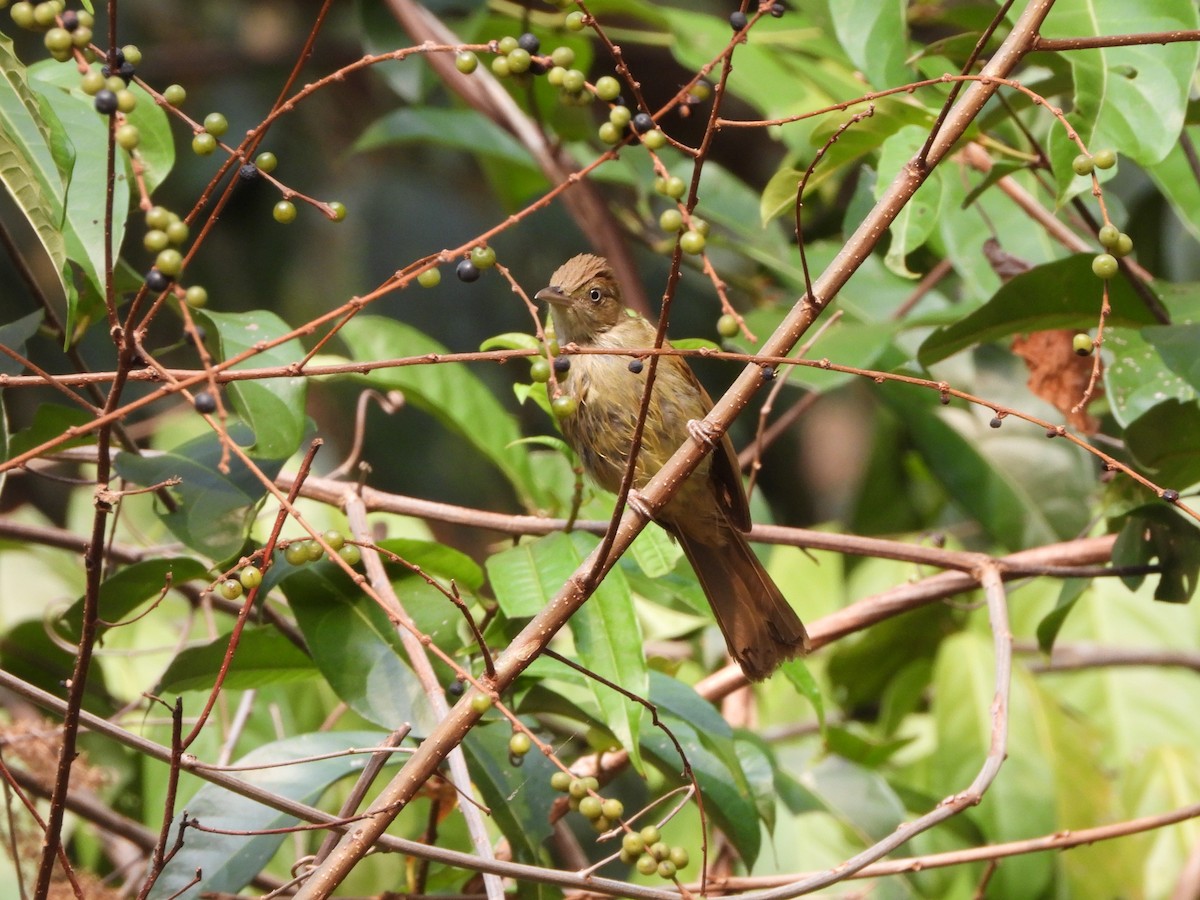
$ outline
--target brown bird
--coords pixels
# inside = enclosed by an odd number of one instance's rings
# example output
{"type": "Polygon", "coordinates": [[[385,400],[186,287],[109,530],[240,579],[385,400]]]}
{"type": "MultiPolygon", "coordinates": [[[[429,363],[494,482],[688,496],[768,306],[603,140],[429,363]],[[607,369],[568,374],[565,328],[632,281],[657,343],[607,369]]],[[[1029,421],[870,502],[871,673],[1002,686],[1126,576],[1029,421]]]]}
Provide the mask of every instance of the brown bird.
{"type": "MultiPolygon", "coordinates": [[[[749,546],[743,533],[750,529],[749,509],[733,447],[727,434],[716,444],[704,434],[701,422],[713,403],[683,358],[663,355],[658,362],[655,381],[632,486],[640,490],[689,437],[714,447],[654,518],[680,543],[699,580],[727,642],[729,652],[752,681],[766,678],[780,663],[808,650],[808,638],[803,624],[749,546]]],[[[582,354],[571,356],[569,370],[558,378],[559,387],[576,402],[574,411],[559,420],[564,434],[592,478],[604,489],[618,491],[626,469],[645,384],[642,368],[622,351],[654,348],[656,328],[622,303],[620,287],[607,260],[586,253],[566,261],[536,296],[550,305],[558,341],[586,348],[608,348],[618,352],[614,355],[582,354]]]]}

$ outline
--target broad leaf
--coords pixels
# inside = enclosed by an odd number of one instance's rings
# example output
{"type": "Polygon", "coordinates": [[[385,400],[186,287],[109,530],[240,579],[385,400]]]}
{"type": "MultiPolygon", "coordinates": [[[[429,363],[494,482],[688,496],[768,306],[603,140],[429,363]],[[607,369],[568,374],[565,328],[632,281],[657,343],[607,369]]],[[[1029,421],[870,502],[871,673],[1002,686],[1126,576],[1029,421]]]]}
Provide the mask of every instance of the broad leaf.
{"type": "MultiPolygon", "coordinates": [[[[313,678],[319,674],[310,657],[273,627],[249,627],[243,631],[223,684],[224,688],[235,690],[255,689],[270,684],[293,683],[313,678]]],[[[174,658],[162,676],[159,688],[159,693],[177,693],[211,690],[223,664],[231,634],[225,634],[204,645],[186,648],[174,658]]]]}

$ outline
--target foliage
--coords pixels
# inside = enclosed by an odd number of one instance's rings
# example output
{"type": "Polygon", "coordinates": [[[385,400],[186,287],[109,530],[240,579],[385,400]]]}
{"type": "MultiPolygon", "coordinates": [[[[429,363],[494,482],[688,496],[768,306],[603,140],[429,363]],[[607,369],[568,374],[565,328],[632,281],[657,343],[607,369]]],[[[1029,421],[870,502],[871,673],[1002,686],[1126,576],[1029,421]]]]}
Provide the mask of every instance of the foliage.
{"type": "Polygon", "coordinates": [[[740,886],[824,887],[891,853],[900,874],[864,869],[881,897],[1185,896],[1197,892],[1200,627],[1192,600],[1200,567],[1195,491],[1200,481],[1200,174],[1195,163],[1198,12],[1189,0],[1030,0],[1025,5],[802,2],[746,6],[744,27],[729,4],[630,0],[292,5],[200,5],[185,16],[129,0],[95,11],[94,43],[61,62],[45,58],[51,31],[17,27],[27,3],[0,22],[0,226],[0,404],[0,682],[7,689],[0,740],[9,801],[0,878],[42,897],[69,880],[90,897],[115,873],[157,898],[278,886],[295,875],[347,892],[478,893],[477,872],[506,876],[524,897],[574,890],[668,898],[676,887],[617,855],[625,832],[653,824],[691,857],[679,884],[746,875],[740,886]],[[561,352],[531,299],[562,259],[587,249],[610,257],[635,308],[664,317],[718,404],[711,418],[744,446],[760,555],[810,627],[815,652],[744,692],[687,561],[664,533],[630,515],[611,528],[614,498],[587,484],[558,434],[537,366],[561,352]],[[121,64],[103,45],[113,14],[118,35],[143,47],[128,113],[99,115],[83,75],[121,64]],[[623,808],[594,828],[549,781],[565,769],[623,808]],[[382,827],[364,843],[408,857],[362,856],[338,829],[382,827]],[[177,212],[178,276],[150,236],[172,223],[177,212]],[[620,106],[656,117],[648,133],[621,126],[620,106]],[[222,143],[211,156],[187,151],[205,124],[222,143]],[[591,96],[603,76],[620,80],[619,104],[591,96]],[[135,151],[113,143],[124,125],[137,126],[135,151]],[[163,98],[175,80],[190,91],[182,105],[163,98]],[[452,277],[471,258],[479,280],[452,277]]]}

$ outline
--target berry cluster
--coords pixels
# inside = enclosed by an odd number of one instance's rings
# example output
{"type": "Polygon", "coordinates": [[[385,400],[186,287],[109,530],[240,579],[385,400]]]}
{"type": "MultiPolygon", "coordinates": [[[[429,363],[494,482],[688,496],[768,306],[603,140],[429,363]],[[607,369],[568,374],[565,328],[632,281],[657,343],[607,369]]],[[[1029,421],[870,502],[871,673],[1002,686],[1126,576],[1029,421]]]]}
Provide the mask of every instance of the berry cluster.
{"type": "MultiPolygon", "coordinates": [[[[320,560],[324,554],[324,550],[318,542],[312,539],[291,541],[284,549],[284,557],[287,562],[297,566],[320,560]]],[[[322,536],[327,544],[334,550],[343,561],[352,566],[357,565],[361,558],[361,551],[357,545],[347,543],[344,535],[337,531],[331,530],[325,532],[322,536]]]]}
{"type": "Polygon", "coordinates": [[[623,862],[635,865],[638,872],[647,876],[657,874],[664,879],[674,879],[678,871],[687,867],[690,861],[688,852],[684,847],[670,846],[661,840],[659,829],[654,826],[646,826],[638,832],[632,831],[626,833],[623,838],[620,857],[623,862]]]}
{"type": "Polygon", "coordinates": [[[591,822],[597,832],[605,832],[618,823],[625,810],[621,801],[614,798],[604,799],[595,794],[599,787],[599,781],[594,777],[574,778],[565,772],[559,771],[552,775],[550,783],[553,788],[568,795],[568,805],[571,810],[578,812],[591,822]]]}

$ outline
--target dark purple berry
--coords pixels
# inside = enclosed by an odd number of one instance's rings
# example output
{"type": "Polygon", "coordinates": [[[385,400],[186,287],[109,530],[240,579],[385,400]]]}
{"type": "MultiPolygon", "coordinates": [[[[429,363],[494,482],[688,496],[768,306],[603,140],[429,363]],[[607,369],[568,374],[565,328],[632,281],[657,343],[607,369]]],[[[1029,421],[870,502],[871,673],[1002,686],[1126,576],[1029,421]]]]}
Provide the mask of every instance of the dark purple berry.
{"type": "Polygon", "coordinates": [[[635,131],[640,134],[648,132],[655,128],[655,122],[649,114],[643,112],[635,115],[632,120],[632,125],[635,131]]]}
{"type": "Polygon", "coordinates": [[[775,369],[770,366],[764,366],[761,371],[763,381],[772,381],[775,377],[775,369]]]}
{"type": "Polygon", "coordinates": [[[556,356],[553,363],[553,368],[556,374],[563,374],[569,371],[571,363],[569,357],[563,356],[556,356]]]}
{"type": "Polygon", "coordinates": [[[548,71],[548,67],[538,59],[533,59],[530,63],[528,71],[531,74],[536,76],[544,74],[548,71]]]}
{"type": "Polygon", "coordinates": [[[991,418],[989,425],[992,429],[997,429],[1001,427],[1003,423],[1002,418],[998,416],[991,418]]]}
{"type": "Polygon", "coordinates": [[[258,178],[260,171],[258,167],[251,163],[246,163],[241,166],[238,173],[240,178],[245,181],[252,181],[258,178]]]}
{"type": "Polygon", "coordinates": [[[169,288],[172,279],[156,268],[151,268],[145,277],[145,282],[148,289],[155,293],[161,293],[169,288]]]}
{"type": "Polygon", "coordinates": [[[729,19],[729,24],[734,31],[740,31],[746,28],[748,21],[746,14],[739,10],[730,14],[729,19]]]}
{"type": "Polygon", "coordinates": [[[464,693],[465,687],[463,681],[456,679],[450,682],[445,691],[450,695],[455,697],[460,696],[464,693]]]}
{"type": "Polygon", "coordinates": [[[1161,495],[1161,498],[1168,503],[1177,503],[1180,497],[1178,491],[1171,489],[1164,489],[1161,495]]]}
{"type": "Polygon", "coordinates": [[[78,28],[79,22],[78,15],[75,10],[66,10],[61,15],[62,27],[68,31],[73,32],[78,28]]]}
{"type": "Polygon", "coordinates": [[[125,55],[123,49],[119,48],[115,48],[109,53],[107,58],[111,65],[115,65],[118,68],[125,63],[125,55]]]}
{"type": "Polygon", "coordinates": [[[215,398],[209,391],[202,391],[195,394],[193,403],[194,407],[197,412],[206,414],[214,412],[217,407],[215,398]]]}
{"type": "Polygon", "coordinates": [[[135,67],[130,62],[123,62],[120,66],[117,74],[128,84],[132,79],[136,71],[135,67]]]}
{"type": "Polygon", "coordinates": [[[628,370],[634,374],[639,374],[643,371],[644,365],[642,360],[638,359],[633,359],[628,364],[628,370]]]}
{"type": "Polygon", "coordinates": [[[527,32],[518,37],[518,46],[533,55],[537,54],[540,48],[540,41],[534,34],[527,32]]]}
{"type": "Polygon", "coordinates": [[[118,103],[116,93],[106,88],[99,91],[94,98],[94,106],[97,111],[105,115],[111,115],[117,111],[118,103]]]}
{"type": "Polygon", "coordinates": [[[776,18],[780,18],[786,13],[786,7],[784,3],[780,2],[775,2],[770,9],[770,15],[776,18]]]}
{"type": "Polygon", "coordinates": [[[461,282],[468,283],[475,282],[480,278],[481,272],[476,265],[468,259],[464,259],[459,262],[456,267],[456,275],[461,282]]]}

